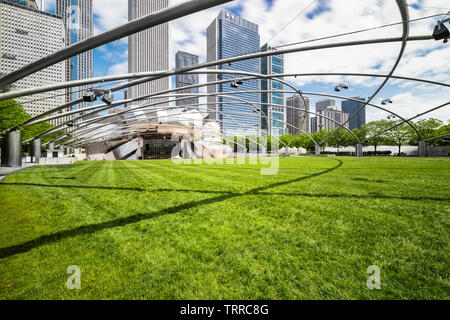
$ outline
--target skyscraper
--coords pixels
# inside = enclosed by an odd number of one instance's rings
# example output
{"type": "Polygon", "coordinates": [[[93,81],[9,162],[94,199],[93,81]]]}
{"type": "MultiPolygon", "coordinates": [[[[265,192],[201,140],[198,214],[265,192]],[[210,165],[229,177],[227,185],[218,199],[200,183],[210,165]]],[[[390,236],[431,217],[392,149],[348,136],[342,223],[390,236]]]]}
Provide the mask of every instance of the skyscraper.
{"type": "MultiPolygon", "coordinates": [[[[10,1],[0,0],[0,73],[7,74],[48,55],[62,49],[65,45],[63,40],[64,34],[64,27],[62,19],[55,15],[37,10],[33,0],[34,6],[31,2],[19,1],[10,1]]],[[[26,77],[14,83],[15,90],[25,89],[65,82],[65,63],[59,63],[26,77]]],[[[33,103],[24,103],[32,99],[28,97],[17,98],[18,103],[23,103],[24,110],[32,116],[34,116],[62,105],[65,101],[64,96],[54,96],[65,92],[60,90],[52,92],[33,95],[33,103]]],[[[56,120],[51,123],[56,124],[60,122],[56,120]]]]}
{"type": "MultiPolygon", "coordinates": [[[[258,25],[235,15],[222,9],[219,15],[210,25],[207,30],[207,62],[258,52],[260,48],[260,39],[258,25]]],[[[259,104],[261,97],[259,92],[237,94],[233,96],[252,102],[253,104],[244,104],[240,101],[226,97],[208,97],[208,111],[210,119],[220,121],[223,134],[227,135],[244,134],[242,133],[260,135],[261,133],[261,112],[259,104]]],[[[208,93],[221,93],[237,91],[260,91],[260,80],[246,80],[237,88],[231,88],[230,83],[208,86],[208,93]]],[[[260,59],[252,59],[250,60],[235,62],[230,65],[229,64],[212,67],[209,69],[230,70],[235,70],[260,73],[260,59]]],[[[218,80],[233,79],[239,76],[231,74],[227,74],[222,76],[214,75],[208,75],[208,82],[214,82],[218,80]]]]}
{"type": "MultiPolygon", "coordinates": [[[[128,44],[128,67],[129,73],[155,71],[162,71],[169,70],[169,23],[165,23],[130,36],[128,44]]],[[[128,0],[128,19],[131,21],[157,11],[167,8],[169,5],[169,0],[128,0]]],[[[129,98],[135,98],[147,95],[161,91],[170,90],[169,77],[130,87],[129,92],[129,98]]],[[[140,102],[152,101],[153,102],[165,101],[169,99],[144,99],[140,102]]]]}
{"type": "MultiPolygon", "coordinates": [[[[279,82],[271,80],[263,79],[261,82],[261,90],[267,90],[261,94],[261,107],[262,113],[261,124],[263,132],[266,131],[268,135],[280,136],[286,132],[286,111],[284,107],[277,106],[269,104],[283,105],[284,101],[284,93],[280,92],[270,92],[276,90],[284,91],[284,85],[279,82]]],[[[261,58],[261,73],[265,75],[280,74],[284,73],[284,55],[275,55],[261,58]]],[[[270,51],[275,50],[266,44],[261,48],[261,51],[270,51]]]]}
{"type": "Polygon", "coordinates": [[[36,2],[38,6],[39,10],[44,11],[45,11],[45,0],[36,0],[36,2]]]}
{"type": "Polygon", "coordinates": [[[39,0],[6,0],[2,2],[8,2],[12,4],[15,4],[32,9],[36,9],[37,10],[41,9],[40,5],[39,7],[37,1],[39,2],[39,0]]]}
{"type": "MultiPolygon", "coordinates": [[[[342,102],[342,111],[348,114],[349,114],[350,118],[363,106],[365,101],[366,101],[365,98],[357,97],[355,97],[351,99],[353,99],[361,101],[361,102],[352,101],[348,100],[342,102]]],[[[359,114],[349,121],[349,128],[350,130],[357,129],[361,129],[361,128],[366,122],[366,112],[365,107],[359,114]]]]}
{"type": "MultiPolygon", "coordinates": [[[[62,17],[66,31],[65,37],[67,46],[74,44],[78,42],[92,37],[93,33],[93,0],[56,0],[56,15],[62,17]]],[[[91,78],[93,75],[93,51],[91,50],[68,59],[66,63],[66,77],[67,81],[81,80],[91,78]]],[[[82,96],[87,87],[78,87],[71,90],[73,91],[68,90],[68,100],[74,100],[82,96]]]]}
{"type": "Polygon", "coordinates": [[[287,123],[289,124],[288,128],[288,132],[293,135],[302,134],[302,132],[292,127],[298,128],[304,132],[310,132],[310,126],[309,115],[308,111],[310,110],[310,101],[309,97],[304,96],[306,103],[306,107],[302,97],[298,94],[288,98],[286,102],[286,106],[294,108],[286,108],[286,115],[287,123]],[[306,111],[300,111],[304,109],[306,111]]]}
{"type": "Polygon", "coordinates": [[[323,99],[317,102],[316,103],[316,111],[314,112],[318,113],[321,111],[323,111],[330,107],[336,108],[336,101],[332,99],[323,99]]]}
{"type": "MultiPolygon", "coordinates": [[[[175,56],[176,64],[177,69],[185,67],[197,65],[199,62],[199,56],[180,51],[178,51],[175,56]]],[[[199,84],[199,74],[177,74],[175,79],[176,87],[177,88],[199,84]]],[[[194,97],[185,100],[177,101],[176,105],[179,106],[197,104],[199,103],[199,97],[194,97]]],[[[185,94],[192,93],[199,94],[199,88],[195,88],[191,89],[187,89],[176,92],[185,94]]]]}
{"type": "MultiPolygon", "coordinates": [[[[320,131],[324,129],[328,131],[332,131],[332,130],[340,127],[339,124],[344,124],[348,120],[349,116],[348,114],[337,109],[332,107],[329,107],[326,109],[316,113],[320,114],[310,122],[315,125],[311,129],[312,132],[320,131]],[[335,120],[336,122],[329,120],[331,119],[335,120]]],[[[349,127],[348,123],[344,126],[347,128],[349,127]]]]}

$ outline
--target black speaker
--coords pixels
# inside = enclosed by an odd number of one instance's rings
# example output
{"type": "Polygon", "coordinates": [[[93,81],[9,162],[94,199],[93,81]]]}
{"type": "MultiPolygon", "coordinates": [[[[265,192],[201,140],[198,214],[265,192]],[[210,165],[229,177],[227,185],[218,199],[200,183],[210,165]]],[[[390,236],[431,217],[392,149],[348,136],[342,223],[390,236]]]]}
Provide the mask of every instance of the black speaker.
{"type": "Polygon", "coordinates": [[[450,35],[450,33],[446,26],[442,23],[438,23],[435,27],[434,30],[433,35],[432,35],[435,40],[446,40],[450,35]]]}

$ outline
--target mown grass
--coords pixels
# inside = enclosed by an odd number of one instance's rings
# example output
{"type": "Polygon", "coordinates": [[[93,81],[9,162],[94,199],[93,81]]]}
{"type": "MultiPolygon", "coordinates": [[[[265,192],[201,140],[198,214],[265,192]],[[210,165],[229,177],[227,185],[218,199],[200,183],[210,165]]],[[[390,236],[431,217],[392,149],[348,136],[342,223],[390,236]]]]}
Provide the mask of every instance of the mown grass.
{"type": "Polygon", "coordinates": [[[175,165],[170,161],[86,162],[68,166],[33,167],[7,177],[0,186],[0,299],[385,299],[450,299],[450,189],[450,159],[361,158],[281,158],[279,174],[272,176],[261,176],[258,165],[175,165]],[[69,265],[77,265],[82,269],[81,290],[68,290],[65,285],[68,277],[66,270],[69,265]],[[372,264],[381,268],[382,290],[368,290],[366,270],[372,264]]]}

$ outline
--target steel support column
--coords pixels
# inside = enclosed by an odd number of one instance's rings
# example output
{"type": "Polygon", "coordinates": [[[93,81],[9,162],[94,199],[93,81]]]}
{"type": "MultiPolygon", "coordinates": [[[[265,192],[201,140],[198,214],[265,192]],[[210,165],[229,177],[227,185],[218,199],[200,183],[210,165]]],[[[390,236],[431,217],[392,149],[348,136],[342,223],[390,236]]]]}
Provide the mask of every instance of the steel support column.
{"type": "Polygon", "coordinates": [[[315,147],[315,154],[316,156],[320,156],[321,154],[321,149],[320,145],[316,144],[315,147]]]}
{"type": "Polygon", "coordinates": [[[357,143],[356,146],[356,156],[359,157],[363,157],[363,145],[361,143],[357,143]]]}
{"type": "Polygon", "coordinates": [[[427,143],[424,141],[419,141],[418,146],[418,156],[421,157],[426,157],[427,155],[427,143]]]}
{"type": "Polygon", "coordinates": [[[1,162],[1,166],[6,167],[22,167],[22,133],[19,129],[15,131],[9,132],[5,134],[2,140],[2,149],[1,162]]]}
{"type": "Polygon", "coordinates": [[[41,139],[36,139],[32,141],[31,148],[31,162],[38,164],[39,164],[41,156],[41,147],[42,149],[41,139]]]}

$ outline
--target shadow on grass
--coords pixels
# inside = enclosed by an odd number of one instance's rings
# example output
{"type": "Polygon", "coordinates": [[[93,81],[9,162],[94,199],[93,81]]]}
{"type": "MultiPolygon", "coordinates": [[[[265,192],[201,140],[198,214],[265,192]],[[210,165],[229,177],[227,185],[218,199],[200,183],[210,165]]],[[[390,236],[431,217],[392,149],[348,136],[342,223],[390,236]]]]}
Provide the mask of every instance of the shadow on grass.
{"type": "MultiPolygon", "coordinates": [[[[287,193],[265,192],[249,192],[245,195],[278,196],[308,197],[315,198],[344,198],[367,199],[382,199],[405,200],[416,200],[421,201],[425,200],[436,201],[450,201],[450,198],[424,197],[410,197],[392,196],[384,195],[376,193],[372,193],[359,195],[353,194],[323,194],[301,193],[287,193]]],[[[177,189],[157,189],[152,192],[172,192],[189,193],[212,194],[234,194],[233,192],[227,191],[217,191],[199,190],[177,189]]]]}
{"type": "Polygon", "coordinates": [[[338,165],[329,169],[313,174],[286,181],[277,182],[266,186],[255,188],[244,193],[231,193],[198,201],[193,201],[177,206],[172,207],[155,212],[143,214],[138,214],[128,217],[121,218],[106,222],[82,226],[69,230],[62,231],[39,237],[24,243],[0,249],[0,258],[6,258],[18,254],[27,252],[35,248],[69,238],[75,237],[81,235],[90,234],[102,230],[124,226],[155,218],[162,216],[176,213],[180,211],[189,209],[200,206],[219,202],[242,196],[250,195],[265,190],[276,187],[317,177],[331,172],[339,168],[343,165],[343,161],[336,159],[331,159],[338,162],[338,165]]]}
{"type": "Polygon", "coordinates": [[[350,180],[357,181],[367,182],[378,183],[387,183],[390,181],[380,180],[373,180],[366,178],[356,177],[358,178],[354,178],[350,180]]]}
{"type": "MultiPolygon", "coordinates": [[[[139,188],[116,187],[92,186],[88,186],[70,185],[52,185],[42,184],[22,183],[1,183],[0,186],[34,186],[39,187],[60,188],[71,188],[92,189],[110,190],[129,191],[145,191],[145,189],[139,188]]],[[[66,180],[69,180],[73,178],[71,178],[66,178],[66,180]]]]}

